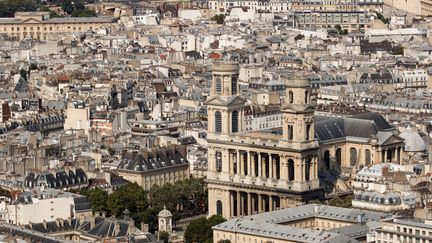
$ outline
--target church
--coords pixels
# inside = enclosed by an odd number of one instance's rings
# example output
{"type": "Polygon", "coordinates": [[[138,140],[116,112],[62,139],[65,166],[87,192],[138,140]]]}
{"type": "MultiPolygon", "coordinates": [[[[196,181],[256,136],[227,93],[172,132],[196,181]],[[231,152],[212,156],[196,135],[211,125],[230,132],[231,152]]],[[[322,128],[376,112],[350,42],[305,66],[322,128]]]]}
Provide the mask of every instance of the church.
{"type": "Polygon", "coordinates": [[[272,211],[301,205],[309,201],[324,198],[326,192],[320,184],[319,172],[326,170],[341,169],[345,166],[355,168],[389,157],[397,160],[397,156],[380,153],[372,154],[375,148],[384,151],[377,143],[385,144],[385,151],[399,151],[403,140],[392,133],[390,124],[375,124],[376,116],[361,117],[362,122],[346,121],[342,118],[335,119],[317,118],[311,96],[310,84],[306,73],[297,72],[286,81],[286,102],[281,106],[282,118],[282,127],[278,129],[245,132],[245,108],[246,100],[240,96],[239,78],[239,64],[233,62],[213,63],[212,70],[212,84],[210,94],[206,102],[208,118],[208,169],[207,174],[209,205],[209,215],[219,214],[228,219],[234,217],[272,211]],[[370,129],[370,133],[363,131],[357,134],[352,126],[357,124],[365,124],[365,128],[370,129]],[[360,153],[369,153],[371,158],[364,158],[360,153]],[[315,125],[315,119],[319,119],[319,126],[315,125]],[[356,154],[350,155],[354,150],[350,148],[355,148],[356,154]],[[391,143],[384,142],[391,138],[391,143]],[[351,158],[347,163],[344,158],[351,158]],[[333,132],[330,128],[337,129],[333,132]],[[319,141],[320,136],[324,141],[319,141]]]}

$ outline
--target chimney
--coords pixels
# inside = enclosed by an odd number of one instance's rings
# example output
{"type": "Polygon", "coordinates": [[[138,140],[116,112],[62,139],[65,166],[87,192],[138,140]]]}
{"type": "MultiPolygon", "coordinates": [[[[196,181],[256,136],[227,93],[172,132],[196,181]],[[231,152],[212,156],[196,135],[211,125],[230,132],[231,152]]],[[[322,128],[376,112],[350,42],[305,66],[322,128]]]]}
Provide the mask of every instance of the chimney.
{"type": "Polygon", "coordinates": [[[58,217],[55,221],[56,226],[59,228],[60,226],[59,218],[58,217]]]}
{"type": "Polygon", "coordinates": [[[142,222],[141,223],[141,231],[145,233],[148,233],[149,231],[149,225],[142,222]]]}
{"type": "Polygon", "coordinates": [[[60,218],[59,223],[60,221],[60,227],[64,227],[64,222],[63,218],[60,218]]]}
{"type": "Polygon", "coordinates": [[[43,221],[43,226],[46,230],[47,228],[47,223],[44,219],[43,221]]]}
{"type": "Polygon", "coordinates": [[[69,225],[72,225],[71,217],[68,217],[67,221],[69,225]]]}
{"type": "Polygon", "coordinates": [[[114,236],[117,236],[120,232],[120,223],[116,222],[115,225],[114,232],[114,236]]]}
{"type": "Polygon", "coordinates": [[[95,217],[93,214],[90,218],[90,225],[91,229],[95,227],[95,217]]]}

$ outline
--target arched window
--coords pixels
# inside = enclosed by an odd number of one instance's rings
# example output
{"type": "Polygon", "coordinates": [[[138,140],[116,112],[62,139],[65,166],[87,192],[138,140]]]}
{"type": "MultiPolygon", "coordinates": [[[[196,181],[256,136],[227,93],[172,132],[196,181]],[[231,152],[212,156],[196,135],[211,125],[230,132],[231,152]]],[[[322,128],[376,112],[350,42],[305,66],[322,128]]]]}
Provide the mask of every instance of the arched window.
{"type": "Polygon", "coordinates": [[[222,132],[222,116],[220,111],[216,111],[215,114],[215,132],[220,133],[222,132]]]}
{"type": "Polygon", "coordinates": [[[311,124],[307,124],[306,129],[306,139],[307,141],[311,139],[311,135],[310,137],[311,133],[311,124]]]}
{"type": "Polygon", "coordinates": [[[232,133],[234,133],[238,132],[238,111],[233,111],[232,114],[232,120],[231,125],[232,129],[232,133]]]}
{"type": "Polygon", "coordinates": [[[215,86],[216,94],[221,95],[222,93],[222,81],[220,77],[216,77],[215,84],[215,86]]]}
{"type": "Polygon", "coordinates": [[[309,102],[309,95],[308,91],[305,91],[305,104],[308,104],[309,102]]]}
{"type": "Polygon", "coordinates": [[[238,77],[236,76],[232,76],[231,83],[231,94],[233,95],[237,95],[237,83],[238,83],[237,81],[238,77]]]}
{"type": "Polygon", "coordinates": [[[293,181],[295,177],[294,172],[295,167],[294,166],[294,161],[291,159],[289,159],[288,162],[288,179],[289,181],[293,181]]]}
{"type": "Polygon", "coordinates": [[[339,170],[341,167],[341,148],[337,148],[339,149],[336,149],[336,163],[338,167],[339,170]]]}
{"type": "Polygon", "coordinates": [[[293,92],[291,91],[288,92],[288,97],[289,103],[293,103],[293,92]]]}
{"type": "Polygon", "coordinates": [[[306,158],[305,165],[305,180],[308,181],[310,180],[310,174],[311,160],[310,158],[306,158]]]}
{"type": "Polygon", "coordinates": [[[354,148],[350,148],[350,164],[351,166],[355,166],[357,162],[357,150],[354,148]]]}
{"type": "Polygon", "coordinates": [[[222,207],[222,203],[219,199],[216,203],[216,214],[218,215],[222,215],[223,205],[222,207]]]}
{"type": "Polygon", "coordinates": [[[371,153],[369,149],[366,149],[365,152],[365,163],[367,166],[371,164],[371,153]]]}
{"type": "Polygon", "coordinates": [[[324,162],[327,169],[331,168],[330,167],[330,154],[329,150],[326,150],[324,154],[324,162]]]}
{"type": "Polygon", "coordinates": [[[221,172],[222,170],[222,153],[220,151],[216,151],[215,155],[216,169],[217,172],[221,172]]]}

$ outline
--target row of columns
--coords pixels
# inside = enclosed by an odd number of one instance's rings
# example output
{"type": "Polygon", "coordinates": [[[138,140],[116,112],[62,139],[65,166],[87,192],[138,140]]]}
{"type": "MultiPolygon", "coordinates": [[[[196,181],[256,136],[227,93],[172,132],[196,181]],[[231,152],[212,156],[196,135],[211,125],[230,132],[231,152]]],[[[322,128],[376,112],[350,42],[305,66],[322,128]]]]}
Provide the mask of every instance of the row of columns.
{"type": "Polygon", "coordinates": [[[230,191],[230,217],[235,217],[255,214],[258,213],[273,211],[282,208],[286,208],[286,199],[283,199],[277,196],[239,191],[230,191]]]}
{"type": "Polygon", "coordinates": [[[382,162],[399,162],[400,164],[401,158],[401,147],[398,147],[396,148],[381,149],[383,150],[379,151],[380,155],[380,158],[382,162]],[[390,157],[389,155],[390,153],[390,157]],[[388,158],[389,157],[391,158],[388,158]]]}
{"type": "Polygon", "coordinates": [[[229,150],[229,174],[233,175],[237,175],[276,179],[284,179],[290,181],[306,181],[313,180],[318,178],[318,156],[291,158],[285,155],[274,154],[237,150],[229,150]],[[301,163],[296,163],[295,160],[301,160],[301,163]]]}

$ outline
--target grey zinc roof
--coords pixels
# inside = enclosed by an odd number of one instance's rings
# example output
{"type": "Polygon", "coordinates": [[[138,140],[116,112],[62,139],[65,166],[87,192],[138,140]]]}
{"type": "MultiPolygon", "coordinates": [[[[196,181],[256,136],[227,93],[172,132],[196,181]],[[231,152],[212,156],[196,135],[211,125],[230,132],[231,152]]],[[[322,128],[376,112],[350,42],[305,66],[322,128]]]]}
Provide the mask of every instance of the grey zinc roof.
{"type": "Polygon", "coordinates": [[[391,133],[383,132],[388,131],[394,129],[383,117],[376,113],[363,113],[348,118],[346,117],[342,118],[338,117],[318,116],[315,116],[315,132],[317,137],[321,142],[336,139],[342,139],[348,137],[369,138],[373,135],[380,134],[380,137],[384,137],[391,133]]]}
{"type": "MultiPolygon", "coordinates": [[[[358,242],[345,235],[333,232],[291,227],[282,224],[292,221],[314,217],[335,219],[356,224],[359,215],[364,214],[365,222],[380,221],[384,214],[363,210],[342,208],[324,205],[310,204],[294,208],[290,208],[239,218],[229,220],[213,228],[228,231],[241,232],[254,235],[265,235],[272,238],[288,240],[299,242],[358,242]]],[[[360,234],[364,228],[359,227],[345,230],[350,233],[360,234]]]]}
{"type": "Polygon", "coordinates": [[[66,17],[62,18],[51,18],[43,22],[48,23],[107,23],[114,22],[114,18],[108,17],[66,17]]]}

